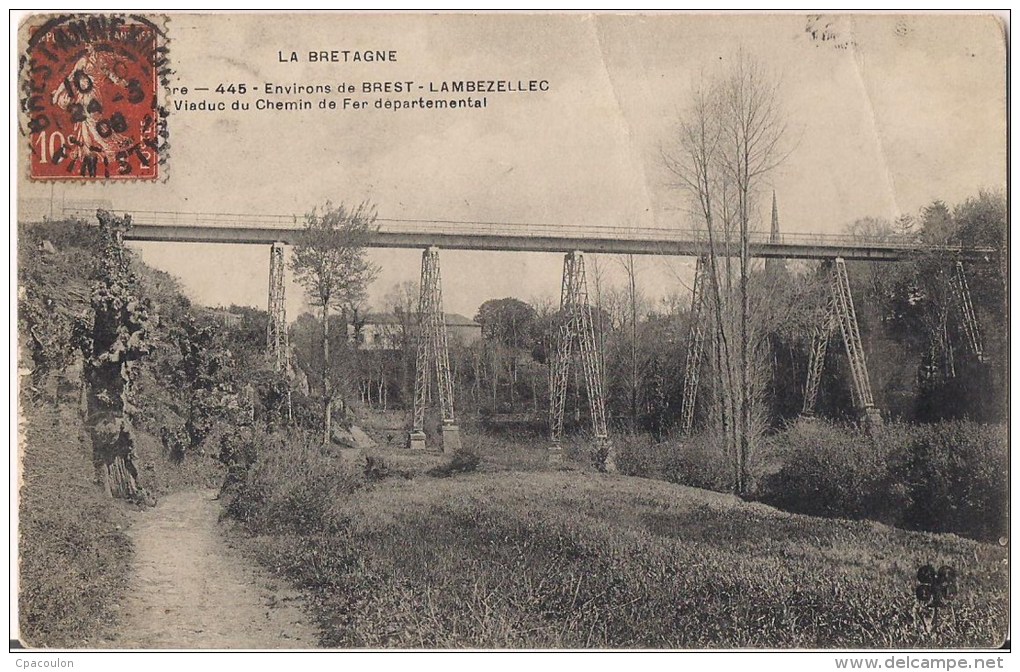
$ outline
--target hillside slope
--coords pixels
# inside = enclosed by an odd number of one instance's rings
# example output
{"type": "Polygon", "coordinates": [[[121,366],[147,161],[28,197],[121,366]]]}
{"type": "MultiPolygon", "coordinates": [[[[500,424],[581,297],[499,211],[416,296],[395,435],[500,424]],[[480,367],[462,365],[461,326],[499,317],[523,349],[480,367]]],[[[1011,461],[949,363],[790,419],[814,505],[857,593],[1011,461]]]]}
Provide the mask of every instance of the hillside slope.
{"type": "MultiPolygon", "coordinates": [[[[74,647],[99,645],[117,622],[118,603],[123,597],[133,554],[132,544],[124,532],[128,523],[125,513],[131,505],[105,496],[96,481],[91,442],[82,418],[81,357],[74,342],[74,320],[90,309],[91,286],[98,271],[99,243],[96,227],[74,222],[19,224],[18,288],[19,442],[18,451],[19,623],[22,642],[32,647],[74,647]]],[[[148,409],[164,406],[177,395],[160,369],[142,361],[140,373],[140,404],[138,457],[141,483],[155,497],[186,488],[218,484],[223,474],[212,457],[176,464],[169,459],[157,436],[163,423],[148,409]]],[[[173,352],[167,329],[186,318],[189,303],[169,276],[135,262],[140,292],[159,304],[161,322],[153,336],[155,348],[173,352]]]]}
{"type": "MultiPolygon", "coordinates": [[[[336,530],[330,534],[297,534],[280,528],[254,536],[250,547],[264,563],[299,582],[316,604],[325,645],[349,647],[625,647],[658,648],[773,647],[936,647],[999,646],[1006,634],[1008,582],[1005,549],[952,536],[906,532],[874,523],[821,519],[787,513],[725,495],[644,479],[569,471],[476,473],[448,478],[387,479],[330,504],[315,528],[336,530]],[[952,565],[960,574],[960,592],[951,615],[932,629],[928,613],[918,608],[914,594],[918,567],[927,563],[952,565]]],[[[291,481],[290,502],[316,493],[291,481]]]]}

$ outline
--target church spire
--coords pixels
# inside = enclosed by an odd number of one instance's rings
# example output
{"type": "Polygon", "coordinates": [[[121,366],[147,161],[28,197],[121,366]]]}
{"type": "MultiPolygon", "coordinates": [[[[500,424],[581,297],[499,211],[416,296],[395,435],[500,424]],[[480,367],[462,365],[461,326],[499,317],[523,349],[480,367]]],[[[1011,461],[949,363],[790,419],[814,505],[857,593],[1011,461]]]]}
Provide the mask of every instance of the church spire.
{"type": "Polygon", "coordinates": [[[779,224],[777,204],[776,193],[773,189],[772,198],[771,229],[770,234],[770,243],[779,243],[779,224]]]}
{"type": "MultiPolygon", "coordinates": [[[[780,244],[780,234],[777,201],[775,189],[773,190],[772,197],[772,203],[771,224],[769,242],[773,244],[780,244]]],[[[765,262],[765,268],[767,272],[783,266],[783,260],[774,258],[767,258],[765,262]]]]}

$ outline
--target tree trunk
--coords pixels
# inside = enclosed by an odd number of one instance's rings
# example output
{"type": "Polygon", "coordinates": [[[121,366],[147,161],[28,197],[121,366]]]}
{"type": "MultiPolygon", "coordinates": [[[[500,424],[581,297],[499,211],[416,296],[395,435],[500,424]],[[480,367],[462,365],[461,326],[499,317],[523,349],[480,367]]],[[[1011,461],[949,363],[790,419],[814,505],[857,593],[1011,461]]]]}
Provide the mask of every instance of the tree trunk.
{"type": "Polygon", "coordinates": [[[531,384],[531,390],[533,405],[533,412],[535,416],[538,416],[539,410],[539,396],[537,384],[537,376],[533,374],[529,376],[531,384]]]}
{"type": "Polygon", "coordinates": [[[510,386],[510,410],[512,414],[516,409],[516,400],[515,391],[517,376],[516,359],[516,355],[513,355],[510,362],[509,380],[510,386]]]}
{"type": "Polygon", "coordinates": [[[329,327],[329,319],[328,301],[323,301],[322,337],[323,353],[323,366],[322,364],[324,417],[323,428],[323,445],[330,445],[332,433],[332,386],[330,378],[329,364],[330,360],[329,327]]]}
{"type": "Polygon", "coordinates": [[[740,438],[738,495],[746,494],[747,480],[747,463],[750,452],[750,442],[752,427],[750,354],[749,317],[749,220],[750,178],[747,172],[748,150],[746,140],[742,157],[743,171],[740,198],[740,313],[740,377],[741,383],[740,406],[740,438]]]}
{"type": "Polygon", "coordinates": [[[493,361],[491,373],[492,395],[493,413],[498,412],[498,402],[497,398],[498,388],[498,362],[493,361]]]}
{"type": "Polygon", "coordinates": [[[740,314],[740,346],[739,350],[740,360],[740,424],[739,433],[740,447],[738,463],[739,467],[738,494],[744,494],[744,490],[746,475],[746,461],[748,453],[750,425],[749,355],[748,316],[749,311],[748,282],[748,252],[747,223],[742,217],[741,232],[740,290],[741,309],[740,314]]]}
{"type": "Polygon", "coordinates": [[[631,357],[631,397],[630,401],[631,431],[633,432],[637,430],[639,380],[637,338],[637,324],[636,281],[633,255],[629,255],[628,268],[631,305],[631,341],[630,345],[631,357]]]}

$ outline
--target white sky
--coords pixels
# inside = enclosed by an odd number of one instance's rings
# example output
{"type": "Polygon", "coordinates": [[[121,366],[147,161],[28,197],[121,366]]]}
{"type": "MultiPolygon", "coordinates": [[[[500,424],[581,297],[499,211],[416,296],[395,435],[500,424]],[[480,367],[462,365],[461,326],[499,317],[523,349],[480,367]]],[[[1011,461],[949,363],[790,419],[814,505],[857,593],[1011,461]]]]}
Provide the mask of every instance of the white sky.
{"type": "MultiPolygon", "coordinates": [[[[1001,27],[994,19],[977,17],[840,17],[823,19],[837,39],[813,41],[805,27],[820,25],[798,15],[748,16],[259,16],[173,15],[168,24],[176,84],[214,87],[219,83],[358,83],[365,80],[548,79],[552,89],[543,95],[490,94],[485,111],[336,111],[220,113],[172,112],[169,179],[160,183],[70,185],[20,184],[23,197],[112,200],[115,209],[255,213],[302,213],[325,201],[373,199],[383,217],[528,222],[559,225],[684,226],[683,195],[671,189],[660,156],[693,82],[725,64],[742,47],[779,76],[793,153],[765,186],[776,189],[783,231],[834,233],[856,217],[910,214],[936,197],[953,204],[986,188],[1004,188],[1006,175],[1005,52],[1001,27]],[[396,64],[280,64],[277,52],[351,48],[396,49],[396,64]]],[[[236,303],[266,307],[269,248],[213,245],[136,244],[146,262],[177,275],[194,299],[210,305],[236,303]]],[[[442,265],[446,310],[471,316],[487,298],[558,296],[562,260],[558,255],[444,251],[442,265]]],[[[418,278],[420,250],[372,251],[383,271],[372,292],[375,306],[396,282],[418,278]]],[[[681,286],[663,261],[646,257],[639,262],[640,280],[650,295],[661,296],[681,286]]],[[[304,306],[297,286],[289,288],[288,313],[293,318],[304,306]]],[[[683,279],[690,259],[671,262],[683,279]]],[[[760,209],[767,218],[770,193],[760,209]]]]}

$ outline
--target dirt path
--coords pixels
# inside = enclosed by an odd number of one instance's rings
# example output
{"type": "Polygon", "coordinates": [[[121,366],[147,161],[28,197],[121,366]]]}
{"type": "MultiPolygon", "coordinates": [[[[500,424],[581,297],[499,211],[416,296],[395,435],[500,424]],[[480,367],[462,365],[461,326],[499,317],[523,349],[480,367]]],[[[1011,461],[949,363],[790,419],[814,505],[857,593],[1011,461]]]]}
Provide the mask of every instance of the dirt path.
{"type": "Polygon", "coordinates": [[[318,643],[314,627],[302,609],[298,594],[270,576],[227,544],[217,521],[221,508],[214,489],[168,495],[155,508],[133,514],[133,522],[128,532],[135,545],[135,568],[128,594],[123,604],[120,630],[108,645],[119,648],[315,648],[318,643]]]}

